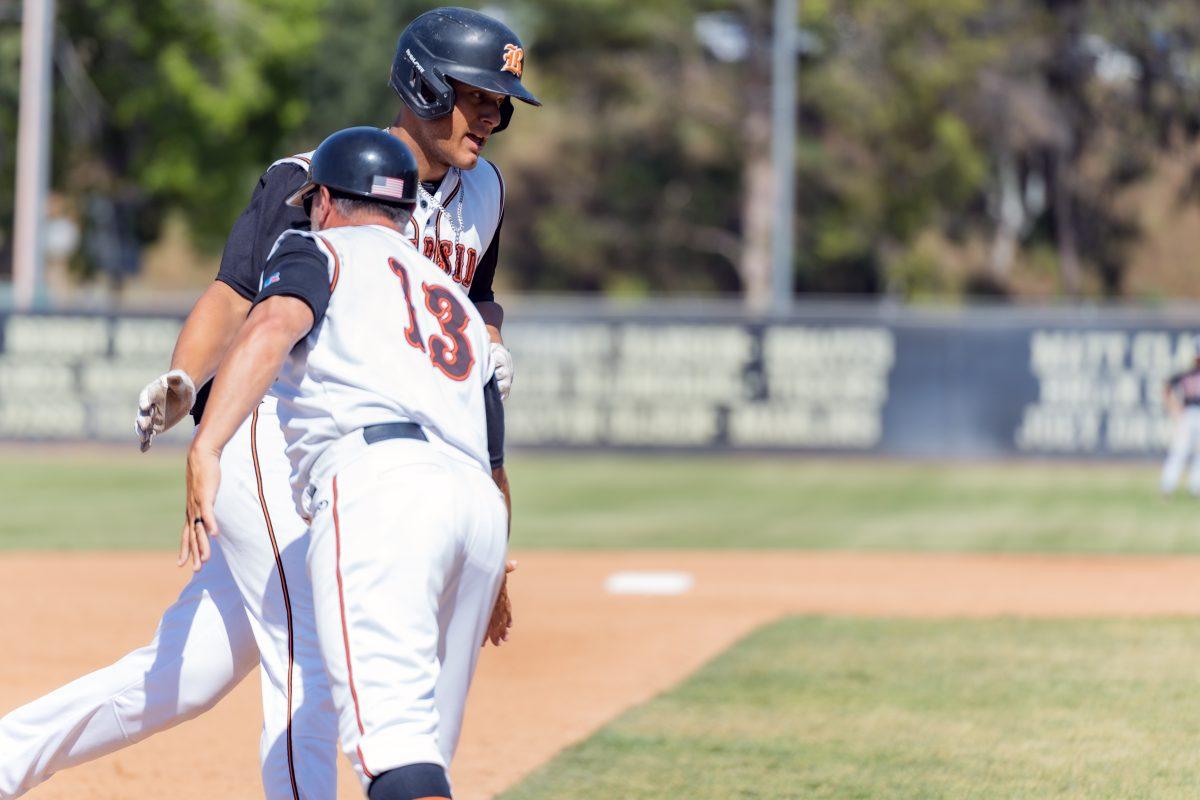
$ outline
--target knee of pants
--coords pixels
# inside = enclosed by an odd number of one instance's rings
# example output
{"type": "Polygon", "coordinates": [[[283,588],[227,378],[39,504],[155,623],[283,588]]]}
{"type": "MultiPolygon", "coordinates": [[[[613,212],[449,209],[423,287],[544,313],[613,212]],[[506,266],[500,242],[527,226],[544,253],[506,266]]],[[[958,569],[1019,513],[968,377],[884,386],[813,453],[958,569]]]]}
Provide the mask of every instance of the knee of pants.
{"type": "Polygon", "coordinates": [[[368,791],[368,800],[432,800],[436,798],[451,798],[450,789],[445,770],[440,765],[423,763],[409,765],[387,771],[373,780],[368,791]]]}
{"type": "Polygon", "coordinates": [[[165,724],[195,717],[211,708],[254,669],[257,663],[257,649],[245,618],[223,613],[208,594],[195,604],[176,604],[164,614],[156,637],[150,644],[127,656],[111,668],[114,675],[136,676],[122,693],[114,698],[114,709],[130,724],[153,729],[165,724]]]}
{"type": "Polygon", "coordinates": [[[146,673],[140,691],[128,692],[114,699],[114,707],[119,711],[125,711],[141,718],[142,723],[154,727],[166,721],[179,722],[196,717],[212,708],[239,683],[253,668],[254,662],[236,663],[185,659],[174,664],[156,664],[146,673]]]}

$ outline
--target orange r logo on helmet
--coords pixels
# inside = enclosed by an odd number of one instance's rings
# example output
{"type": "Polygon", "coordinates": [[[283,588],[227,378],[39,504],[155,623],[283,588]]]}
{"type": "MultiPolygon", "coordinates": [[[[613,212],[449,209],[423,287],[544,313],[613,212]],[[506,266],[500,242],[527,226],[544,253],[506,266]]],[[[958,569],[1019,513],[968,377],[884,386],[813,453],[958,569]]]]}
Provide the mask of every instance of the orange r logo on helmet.
{"type": "Polygon", "coordinates": [[[502,71],[508,71],[521,78],[523,71],[524,49],[518,46],[513,44],[506,44],[503,59],[502,71]]]}

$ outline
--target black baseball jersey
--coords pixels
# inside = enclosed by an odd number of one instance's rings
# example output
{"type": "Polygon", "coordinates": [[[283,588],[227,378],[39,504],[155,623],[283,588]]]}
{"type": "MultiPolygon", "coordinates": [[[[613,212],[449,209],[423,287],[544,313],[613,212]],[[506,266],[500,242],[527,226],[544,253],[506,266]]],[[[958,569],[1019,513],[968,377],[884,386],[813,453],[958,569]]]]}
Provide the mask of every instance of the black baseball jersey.
{"type": "MultiPolygon", "coordinates": [[[[439,183],[423,182],[423,188],[440,202],[461,213],[453,204],[467,182],[479,184],[471,194],[480,196],[487,207],[470,216],[493,214],[493,225],[472,225],[470,233],[478,240],[489,234],[482,256],[476,261],[473,248],[449,241],[451,220],[443,224],[444,210],[427,206],[423,197],[414,215],[414,228],[418,217],[427,221],[413,236],[418,249],[468,289],[468,296],[475,303],[494,300],[493,282],[499,251],[499,234],[503,216],[503,179],[495,166],[481,158],[476,168],[467,173],[451,170],[439,183]]],[[[310,223],[303,209],[287,205],[286,200],[306,183],[310,153],[283,159],[272,165],[260,178],[249,203],[235,222],[225,246],[216,280],[225,283],[242,297],[252,301],[258,294],[267,260],[280,235],[289,230],[309,230],[310,223]]],[[[198,425],[212,387],[210,381],[200,388],[191,414],[198,425]]]]}
{"type": "Polygon", "coordinates": [[[1168,386],[1171,391],[1178,393],[1186,406],[1200,406],[1200,365],[1185,372],[1172,376],[1168,382],[1168,386]]]}

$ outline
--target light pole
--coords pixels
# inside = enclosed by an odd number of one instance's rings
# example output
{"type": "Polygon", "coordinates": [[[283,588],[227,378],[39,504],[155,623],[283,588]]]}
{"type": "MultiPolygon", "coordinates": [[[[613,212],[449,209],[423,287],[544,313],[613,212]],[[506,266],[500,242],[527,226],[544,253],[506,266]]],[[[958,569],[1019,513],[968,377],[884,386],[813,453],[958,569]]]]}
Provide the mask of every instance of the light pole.
{"type": "Polygon", "coordinates": [[[771,151],[774,174],[776,215],[772,231],[772,289],[773,307],[780,314],[787,314],[792,308],[794,285],[793,267],[794,259],[795,165],[797,62],[798,47],[797,36],[797,0],[775,0],[772,72],[772,136],[771,151]]]}
{"type": "Polygon", "coordinates": [[[51,72],[53,40],[54,0],[24,0],[22,15],[22,38],[15,205],[13,276],[14,301],[18,310],[29,311],[39,299],[44,257],[45,208],[49,174],[49,162],[51,114],[51,72]]]}

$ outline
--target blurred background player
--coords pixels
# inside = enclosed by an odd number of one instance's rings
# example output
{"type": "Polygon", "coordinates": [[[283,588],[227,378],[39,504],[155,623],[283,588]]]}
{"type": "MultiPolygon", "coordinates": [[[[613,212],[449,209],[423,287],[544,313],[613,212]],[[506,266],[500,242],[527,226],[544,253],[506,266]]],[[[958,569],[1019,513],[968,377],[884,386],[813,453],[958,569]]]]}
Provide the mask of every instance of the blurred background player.
{"type": "MultiPolygon", "coordinates": [[[[305,523],[295,511],[289,481],[291,471],[272,398],[268,395],[226,447],[216,513],[224,530],[251,527],[256,534],[216,541],[201,572],[201,559],[191,561],[197,573],[162,618],[151,644],[0,719],[0,797],[17,797],[57,771],[94,759],[203,713],[223,697],[261,661],[264,717],[260,754],[267,798],[329,797],[336,791],[335,754],[336,724],[313,627],[311,590],[305,578],[305,523]]],[[[505,187],[498,169],[479,156],[490,135],[506,128],[513,112],[512,96],[535,106],[540,103],[521,85],[525,53],[517,34],[493,18],[467,9],[433,9],[414,20],[399,38],[390,81],[405,104],[389,131],[412,149],[423,181],[407,234],[418,249],[467,291],[487,324],[497,384],[505,395],[512,380],[512,360],[499,339],[503,313],[492,292],[505,187]]],[[[199,423],[204,410],[208,382],[240,328],[261,285],[263,266],[281,232],[308,229],[308,213],[285,202],[307,182],[310,153],[279,160],[267,170],[229,236],[217,278],[195,304],[177,340],[170,371],[149,384],[141,395],[137,426],[143,448],[191,412],[199,423]]],[[[502,464],[495,467],[493,476],[507,496],[507,482],[502,464]]]]}
{"type": "Polygon", "coordinates": [[[1193,343],[1196,354],[1191,369],[1170,377],[1164,388],[1164,403],[1174,422],[1174,430],[1168,453],[1162,469],[1160,487],[1164,495],[1172,494],[1179,484],[1190,456],[1193,462],[1187,490],[1194,496],[1200,496],[1200,336],[1194,336],[1193,343]]]}

